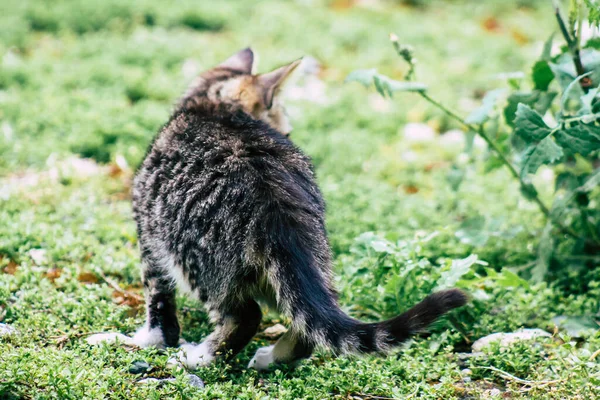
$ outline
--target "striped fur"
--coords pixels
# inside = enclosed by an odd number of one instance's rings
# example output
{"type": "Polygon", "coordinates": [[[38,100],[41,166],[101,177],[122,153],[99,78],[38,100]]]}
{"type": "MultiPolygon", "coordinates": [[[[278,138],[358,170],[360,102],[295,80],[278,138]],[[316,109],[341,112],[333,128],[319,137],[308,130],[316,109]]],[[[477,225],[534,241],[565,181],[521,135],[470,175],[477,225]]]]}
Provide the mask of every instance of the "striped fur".
{"type": "Polygon", "coordinates": [[[184,95],[169,121],[157,135],[135,177],[133,193],[134,216],[137,223],[148,309],[147,323],[138,337],[147,338],[146,332],[162,332],[163,345],[176,346],[180,337],[175,305],[175,282],[183,283],[190,295],[204,302],[217,328],[200,346],[185,345],[180,359],[190,367],[203,365],[219,356],[226,357],[238,353],[255,334],[261,320],[261,312],[256,300],[267,299],[292,319],[291,329],[274,347],[259,351],[250,366],[259,368],[274,362],[291,362],[309,356],[315,346],[324,346],[339,352],[383,352],[399,344],[446,312],[465,303],[465,295],[457,290],[435,293],[402,315],[387,321],[372,324],[355,321],[340,310],[331,275],[332,258],[325,229],[324,204],[310,160],[287,137],[289,126],[278,96],[282,84],[299,63],[293,63],[264,75],[252,75],[253,53],[247,48],[219,66],[201,75],[184,95]]]}

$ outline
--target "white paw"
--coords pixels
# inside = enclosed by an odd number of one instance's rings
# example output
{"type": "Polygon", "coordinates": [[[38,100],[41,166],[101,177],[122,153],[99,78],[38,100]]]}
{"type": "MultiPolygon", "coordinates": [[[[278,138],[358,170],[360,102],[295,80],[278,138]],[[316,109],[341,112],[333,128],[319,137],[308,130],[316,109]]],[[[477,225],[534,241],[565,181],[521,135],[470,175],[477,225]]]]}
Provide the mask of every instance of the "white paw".
{"type": "Polygon", "coordinates": [[[273,344],[272,346],[264,347],[258,349],[248,365],[248,368],[253,368],[257,370],[265,370],[269,368],[269,366],[275,362],[273,352],[275,346],[273,344]]]}
{"type": "Polygon", "coordinates": [[[164,347],[164,338],[160,328],[154,328],[150,329],[145,325],[138,330],[134,336],[130,340],[133,344],[141,348],[152,347],[164,347]]]}
{"type": "Polygon", "coordinates": [[[117,342],[128,345],[133,345],[132,338],[119,333],[109,332],[105,333],[100,333],[89,336],[85,339],[88,344],[93,345],[97,345],[103,343],[113,343],[117,342]]]}
{"type": "Polygon", "coordinates": [[[182,365],[189,369],[193,370],[208,365],[213,362],[215,358],[213,353],[206,342],[196,345],[189,343],[184,344],[180,346],[180,350],[177,355],[176,359],[172,359],[168,361],[168,365],[175,366],[182,365]]]}

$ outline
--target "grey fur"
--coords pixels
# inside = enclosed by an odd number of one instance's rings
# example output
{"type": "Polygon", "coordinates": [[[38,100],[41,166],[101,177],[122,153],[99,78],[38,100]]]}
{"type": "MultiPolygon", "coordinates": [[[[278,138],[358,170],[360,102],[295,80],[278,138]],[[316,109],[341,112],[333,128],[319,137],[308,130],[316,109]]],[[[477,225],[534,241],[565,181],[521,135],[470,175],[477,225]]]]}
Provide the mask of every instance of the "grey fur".
{"type": "MultiPolygon", "coordinates": [[[[277,88],[265,87],[256,104],[245,104],[237,97],[223,96],[223,90],[231,88],[234,82],[251,85],[274,80],[249,75],[253,58],[250,49],[239,52],[240,57],[203,74],[186,93],[169,121],[157,135],[135,177],[133,193],[134,216],[137,223],[148,309],[147,328],[161,330],[166,346],[177,346],[179,334],[175,303],[175,281],[183,281],[195,298],[206,303],[217,327],[206,342],[214,356],[230,356],[240,351],[256,333],[262,315],[256,299],[267,298],[292,320],[291,331],[280,345],[275,347],[275,362],[291,362],[310,355],[314,346],[322,345],[340,352],[363,352],[382,351],[398,344],[445,312],[465,303],[465,295],[455,290],[437,293],[399,317],[377,324],[365,324],[348,317],[339,309],[331,278],[332,259],[325,229],[324,202],[316,183],[311,161],[283,134],[276,129],[281,121],[274,113],[278,103],[273,100],[283,79],[278,79],[277,88]]],[[[287,75],[295,66],[280,69],[287,75]]]]}

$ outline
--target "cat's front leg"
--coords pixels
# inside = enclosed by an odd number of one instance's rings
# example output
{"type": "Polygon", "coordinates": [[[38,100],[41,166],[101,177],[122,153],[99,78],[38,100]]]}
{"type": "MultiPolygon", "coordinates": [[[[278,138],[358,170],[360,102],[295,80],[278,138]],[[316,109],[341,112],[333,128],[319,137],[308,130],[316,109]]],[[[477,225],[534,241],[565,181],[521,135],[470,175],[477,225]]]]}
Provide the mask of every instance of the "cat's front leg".
{"type": "Polygon", "coordinates": [[[151,261],[145,259],[142,279],[144,286],[146,301],[146,323],[131,337],[118,333],[103,333],[92,335],[86,339],[89,344],[110,343],[117,342],[128,345],[134,345],[141,348],[152,347],[176,347],[179,342],[180,329],[176,314],[175,286],[169,276],[165,276],[164,271],[151,261]]]}
{"type": "Polygon", "coordinates": [[[178,345],[180,329],[176,313],[176,290],[175,285],[171,277],[165,274],[164,265],[159,264],[149,257],[144,257],[142,279],[144,286],[146,301],[146,322],[144,326],[136,332],[131,341],[136,345],[143,348],[152,346],[159,347],[174,347],[178,345]]]}

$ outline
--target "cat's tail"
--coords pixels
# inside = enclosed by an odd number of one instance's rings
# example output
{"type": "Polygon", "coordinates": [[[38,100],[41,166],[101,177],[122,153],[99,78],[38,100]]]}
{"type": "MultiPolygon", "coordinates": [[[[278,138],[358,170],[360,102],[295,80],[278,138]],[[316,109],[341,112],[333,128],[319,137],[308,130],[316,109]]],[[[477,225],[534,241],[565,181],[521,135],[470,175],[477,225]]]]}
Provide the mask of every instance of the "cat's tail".
{"type": "MultiPolygon", "coordinates": [[[[395,317],[381,322],[371,323],[362,322],[352,318],[346,314],[335,304],[331,304],[331,308],[324,313],[307,311],[306,316],[299,321],[298,327],[312,344],[327,347],[338,353],[384,353],[401,344],[417,333],[423,332],[427,326],[449,311],[465,304],[467,300],[466,294],[457,289],[451,289],[433,293],[407,311],[395,317]]],[[[295,317],[292,325],[296,323],[295,317]]]]}
{"type": "Polygon", "coordinates": [[[382,322],[367,323],[356,320],[344,313],[338,305],[336,295],[326,274],[327,268],[319,268],[319,263],[325,261],[319,251],[319,246],[305,246],[311,242],[310,238],[297,237],[294,232],[287,231],[285,235],[279,236],[278,257],[269,274],[269,278],[277,294],[278,302],[283,311],[292,317],[292,330],[301,336],[312,345],[326,347],[338,353],[363,353],[384,352],[402,343],[425,328],[448,311],[466,304],[467,296],[458,289],[445,290],[433,293],[407,311],[395,317],[382,322]]]}

